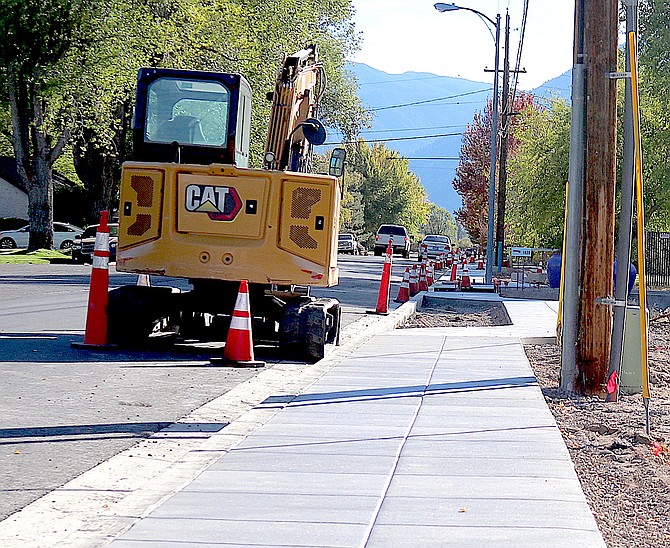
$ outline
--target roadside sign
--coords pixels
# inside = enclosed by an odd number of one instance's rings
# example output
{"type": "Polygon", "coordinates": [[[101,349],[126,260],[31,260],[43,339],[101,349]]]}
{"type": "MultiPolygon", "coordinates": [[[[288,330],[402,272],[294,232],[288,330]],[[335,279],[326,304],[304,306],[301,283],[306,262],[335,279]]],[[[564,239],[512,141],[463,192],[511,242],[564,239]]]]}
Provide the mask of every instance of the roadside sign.
{"type": "Polygon", "coordinates": [[[511,250],[511,256],[514,257],[531,257],[532,253],[532,248],[516,247],[512,247],[511,250]]]}

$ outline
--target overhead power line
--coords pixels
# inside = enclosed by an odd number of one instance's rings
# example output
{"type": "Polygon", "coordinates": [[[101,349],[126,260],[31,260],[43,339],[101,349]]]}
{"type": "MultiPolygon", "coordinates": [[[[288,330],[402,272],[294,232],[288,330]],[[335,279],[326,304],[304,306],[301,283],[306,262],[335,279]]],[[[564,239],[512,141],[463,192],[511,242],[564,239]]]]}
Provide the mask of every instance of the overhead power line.
{"type": "Polygon", "coordinates": [[[414,128],[402,128],[390,129],[368,130],[361,131],[361,134],[382,133],[402,132],[413,131],[420,131],[441,129],[458,128],[465,128],[466,124],[457,124],[455,125],[437,126],[414,128]]]}
{"type": "Polygon", "coordinates": [[[409,157],[404,156],[400,157],[387,157],[387,159],[392,160],[399,160],[403,159],[410,160],[429,160],[431,161],[438,160],[457,161],[461,159],[458,157],[409,157]]]}
{"type": "Polygon", "coordinates": [[[431,135],[419,136],[404,137],[384,139],[373,139],[369,140],[363,139],[359,139],[350,141],[330,142],[324,143],[323,146],[343,144],[354,144],[359,142],[374,143],[397,141],[415,140],[422,139],[437,138],[455,136],[462,136],[464,132],[457,132],[455,133],[435,134],[431,135]]]}
{"type": "Polygon", "coordinates": [[[368,110],[374,111],[378,111],[405,107],[409,106],[413,106],[430,103],[461,97],[467,96],[490,91],[492,89],[490,87],[482,89],[464,93],[453,95],[425,100],[402,104],[393,105],[382,107],[372,108],[368,110]]]}
{"type": "Polygon", "coordinates": [[[518,82],[518,78],[525,36],[527,19],[529,4],[529,0],[524,0],[523,14],[522,19],[521,31],[514,71],[510,105],[512,109],[516,95],[518,82]]]}

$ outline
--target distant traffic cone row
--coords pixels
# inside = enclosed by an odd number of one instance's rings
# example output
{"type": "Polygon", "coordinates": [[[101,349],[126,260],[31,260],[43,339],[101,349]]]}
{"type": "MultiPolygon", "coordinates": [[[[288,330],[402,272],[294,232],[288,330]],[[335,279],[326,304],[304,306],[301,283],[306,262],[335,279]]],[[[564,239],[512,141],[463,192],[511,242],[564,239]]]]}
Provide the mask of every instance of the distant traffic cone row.
{"type": "Polygon", "coordinates": [[[211,364],[230,365],[244,367],[262,367],[266,362],[255,360],[254,356],[249,299],[248,284],[247,280],[241,280],[240,285],[227,336],[223,354],[223,358],[211,358],[211,364]]]}

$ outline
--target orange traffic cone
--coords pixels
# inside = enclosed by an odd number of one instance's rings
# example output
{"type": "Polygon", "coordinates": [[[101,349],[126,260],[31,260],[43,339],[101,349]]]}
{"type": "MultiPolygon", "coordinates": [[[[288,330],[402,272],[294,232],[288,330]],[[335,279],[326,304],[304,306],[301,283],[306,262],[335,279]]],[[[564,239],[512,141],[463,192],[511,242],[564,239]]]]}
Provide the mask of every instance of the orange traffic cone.
{"type": "Polygon", "coordinates": [[[484,261],[481,257],[478,261],[477,269],[479,270],[483,270],[484,268],[484,261]]]}
{"type": "Polygon", "coordinates": [[[150,279],[150,276],[147,274],[139,274],[138,277],[136,285],[139,286],[151,287],[150,279]]]}
{"type": "Polygon", "coordinates": [[[418,277],[417,266],[418,265],[414,264],[411,271],[409,281],[409,289],[411,297],[415,296],[419,291],[418,286],[418,277]]]}
{"type": "Polygon", "coordinates": [[[409,267],[406,267],[402,282],[397,296],[394,302],[402,303],[407,302],[410,297],[409,283],[410,275],[410,271],[409,267]]]}
{"type": "Polygon", "coordinates": [[[108,219],[110,214],[106,211],[102,211],[96,237],[93,255],[85,334],[83,343],[71,343],[74,348],[94,348],[107,346],[107,313],[109,274],[108,270],[109,254],[109,232],[108,219]]]}
{"type": "Polygon", "coordinates": [[[211,358],[210,363],[214,364],[238,366],[241,367],[261,367],[265,365],[264,361],[255,361],[253,348],[248,288],[248,284],[247,280],[241,280],[240,286],[229,328],[223,355],[223,358],[211,358]]]}
{"type": "Polygon", "coordinates": [[[433,264],[431,261],[427,261],[426,266],[426,282],[429,288],[430,287],[434,284],[434,273],[433,264]]]}
{"type": "Polygon", "coordinates": [[[457,274],[458,264],[455,262],[453,262],[451,268],[450,280],[451,282],[455,282],[457,278],[457,274]]]}
{"type": "Polygon", "coordinates": [[[392,247],[390,239],[389,244],[386,251],[385,258],[378,296],[376,308],[374,311],[367,311],[367,313],[387,315],[388,311],[390,296],[390,282],[392,263],[392,247]]]}
{"type": "Polygon", "coordinates": [[[470,288],[471,288],[471,283],[467,268],[464,268],[462,272],[461,279],[461,284],[460,282],[461,289],[470,288]]]}
{"type": "Polygon", "coordinates": [[[426,274],[426,267],[425,263],[422,263],[419,275],[419,282],[418,287],[419,291],[428,291],[428,288],[426,274]]]}

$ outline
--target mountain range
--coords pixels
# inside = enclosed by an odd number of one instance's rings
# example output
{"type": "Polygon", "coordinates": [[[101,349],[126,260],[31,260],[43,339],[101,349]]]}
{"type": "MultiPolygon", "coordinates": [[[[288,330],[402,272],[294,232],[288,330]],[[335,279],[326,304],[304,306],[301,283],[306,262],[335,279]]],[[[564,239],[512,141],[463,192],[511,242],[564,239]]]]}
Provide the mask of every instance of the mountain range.
{"type": "MultiPolygon", "coordinates": [[[[452,212],[461,206],[460,196],[453,190],[452,182],[455,176],[463,134],[467,124],[472,122],[475,113],[484,110],[487,98],[492,95],[492,82],[479,82],[427,73],[407,72],[400,74],[390,74],[361,63],[352,63],[349,67],[359,82],[359,96],[364,106],[372,112],[374,117],[371,128],[362,132],[361,137],[368,141],[384,141],[388,147],[396,150],[410,160],[410,168],[417,175],[428,192],[430,201],[452,212]]],[[[571,79],[569,71],[531,91],[537,96],[570,98],[571,79]]]]}

